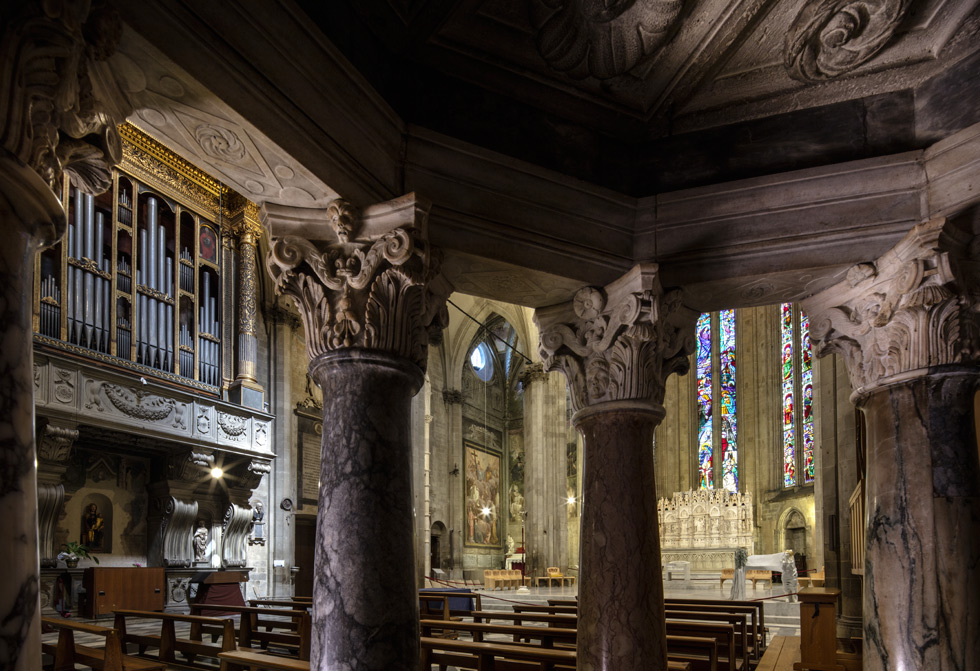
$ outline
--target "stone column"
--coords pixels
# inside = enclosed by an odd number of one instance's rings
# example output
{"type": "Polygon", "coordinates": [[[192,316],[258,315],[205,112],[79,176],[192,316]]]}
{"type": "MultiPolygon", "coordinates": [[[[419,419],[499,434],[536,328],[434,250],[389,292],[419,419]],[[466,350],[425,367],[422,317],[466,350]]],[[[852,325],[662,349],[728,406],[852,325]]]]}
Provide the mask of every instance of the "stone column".
{"type": "Polygon", "coordinates": [[[852,267],[845,281],[802,302],[811,320],[811,339],[818,355],[839,353],[847,365],[855,403],[865,412],[868,428],[864,608],[864,668],[868,670],[946,670],[975,668],[980,661],[980,581],[976,569],[980,564],[980,472],[972,407],[980,376],[980,281],[980,245],[975,222],[966,224],[940,219],[921,224],[876,262],[852,267]]]}
{"type": "Polygon", "coordinates": [[[537,310],[534,318],[540,330],[540,351],[546,370],[562,370],[570,384],[574,424],[584,437],[584,464],[579,601],[578,669],[633,671],[666,668],[666,642],[652,443],[654,429],[664,416],[663,402],[665,379],[673,372],[685,373],[689,365],[687,357],[693,350],[696,313],[682,306],[680,292],[661,289],[655,264],[641,264],[604,289],[583,288],[570,303],[537,310]]]}
{"type": "Polygon", "coordinates": [[[412,485],[411,398],[422,387],[429,339],[438,337],[449,318],[444,304],[449,291],[438,275],[438,261],[428,243],[425,225],[427,209],[411,195],[368,208],[360,217],[347,202],[335,201],[324,211],[265,205],[265,223],[271,228],[272,244],[266,264],[279,292],[294,298],[305,326],[311,374],[323,391],[323,435],[316,546],[311,670],[337,669],[390,671],[419,669],[419,637],[412,485]]]}
{"type": "Polygon", "coordinates": [[[566,437],[565,399],[566,395],[565,380],[561,375],[545,373],[541,363],[527,364],[522,380],[524,390],[525,464],[525,509],[527,513],[525,547],[530,556],[537,560],[532,567],[537,575],[543,575],[546,566],[568,567],[567,546],[566,437]]]}
{"type": "Polygon", "coordinates": [[[91,12],[88,2],[47,3],[21,1],[0,3],[0,218],[5,243],[0,248],[0,449],[4,457],[0,477],[0,543],[4,548],[4,578],[0,585],[0,667],[6,669],[34,669],[40,658],[39,560],[34,426],[31,301],[33,268],[37,251],[56,242],[66,232],[66,214],[54,192],[60,192],[63,172],[71,173],[73,183],[85,192],[100,193],[111,185],[109,169],[121,156],[121,141],[114,125],[126,115],[104,61],[111,53],[119,33],[118,17],[103,7],[91,12]]]}
{"type": "Polygon", "coordinates": [[[262,233],[258,207],[243,197],[237,195],[229,200],[229,216],[233,231],[238,239],[239,260],[237,302],[238,313],[236,371],[237,375],[229,390],[231,399],[239,404],[264,411],[264,391],[256,377],[257,353],[257,303],[258,299],[257,284],[258,278],[257,245],[262,233]]]}

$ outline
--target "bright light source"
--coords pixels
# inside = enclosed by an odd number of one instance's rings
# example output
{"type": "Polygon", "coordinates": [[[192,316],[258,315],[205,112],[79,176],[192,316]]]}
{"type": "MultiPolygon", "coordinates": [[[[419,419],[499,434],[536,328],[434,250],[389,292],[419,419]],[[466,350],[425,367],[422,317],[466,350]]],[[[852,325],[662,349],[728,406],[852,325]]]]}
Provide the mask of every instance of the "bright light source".
{"type": "Polygon", "coordinates": [[[490,516],[492,510],[488,507],[484,507],[482,510],[482,514],[485,516],[490,516]]]}
{"type": "Polygon", "coordinates": [[[569,496],[567,500],[568,505],[572,505],[576,503],[576,498],[573,496],[569,496]]]}
{"type": "Polygon", "coordinates": [[[222,468],[215,466],[210,471],[212,477],[217,479],[222,477],[223,473],[222,468]]]}

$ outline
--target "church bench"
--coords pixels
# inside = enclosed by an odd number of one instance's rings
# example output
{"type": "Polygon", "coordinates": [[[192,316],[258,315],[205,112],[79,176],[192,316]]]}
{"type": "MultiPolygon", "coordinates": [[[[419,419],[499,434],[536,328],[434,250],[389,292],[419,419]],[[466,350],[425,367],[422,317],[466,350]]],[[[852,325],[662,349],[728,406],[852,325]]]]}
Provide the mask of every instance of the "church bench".
{"type": "Polygon", "coordinates": [[[825,583],[825,567],[821,567],[821,569],[805,576],[800,576],[797,578],[798,586],[801,589],[812,586],[815,587],[822,587],[825,583]]]}
{"type": "Polygon", "coordinates": [[[786,636],[776,635],[772,640],[754,671],[793,671],[795,663],[801,662],[801,638],[797,636],[786,636]]]}
{"type": "Polygon", "coordinates": [[[485,623],[479,622],[453,622],[449,623],[439,620],[423,620],[420,621],[422,636],[432,637],[431,632],[446,629],[470,634],[473,640],[478,642],[484,641],[486,634],[512,636],[515,644],[526,640],[540,640],[540,647],[553,648],[557,644],[570,644],[574,647],[577,631],[573,628],[566,628],[485,623]]]}
{"type": "Polygon", "coordinates": [[[746,579],[752,581],[753,589],[756,589],[757,582],[762,581],[768,581],[770,590],[772,587],[772,571],[759,569],[751,569],[746,571],[746,579]]]}
{"type": "Polygon", "coordinates": [[[691,599],[665,598],[665,608],[673,610],[699,610],[707,612],[726,612],[751,614],[751,625],[750,644],[753,649],[753,660],[757,660],[766,647],[766,629],[764,617],[764,603],[759,601],[740,600],[736,601],[715,599],[691,599]]]}
{"type": "Polygon", "coordinates": [[[236,650],[220,653],[219,657],[221,662],[220,671],[240,671],[244,669],[255,671],[273,670],[278,671],[310,671],[310,660],[300,660],[289,657],[285,657],[249,650],[236,650]]]}
{"type": "MultiPolygon", "coordinates": [[[[300,660],[309,660],[312,634],[311,616],[308,610],[279,609],[268,607],[239,606],[221,605],[221,610],[242,614],[239,626],[239,647],[251,648],[255,642],[265,648],[272,644],[294,650],[300,660]]],[[[215,605],[199,604],[191,604],[191,610],[214,609],[215,605]]]]}
{"type": "Polygon", "coordinates": [[[563,614],[568,614],[577,615],[578,610],[577,606],[551,606],[532,604],[517,604],[513,606],[513,612],[528,613],[540,613],[563,614]]]}
{"type": "MultiPolygon", "coordinates": [[[[675,656],[675,653],[684,652],[671,643],[672,637],[703,639],[710,640],[712,644],[711,651],[714,666],[720,671],[737,671],[743,667],[735,642],[734,628],[729,624],[672,620],[668,619],[665,623],[667,635],[668,656],[675,656]]],[[[686,654],[704,654],[689,650],[686,654]]],[[[747,665],[744,671],[748,671],[747,665]]]]}
{"type": "Polygon", "coordinates": [[[679,612],[713,612],[743,615],[747,617],[747,628],[749,659],[757,662],[762,652],[762,641],[764,637],[764,630],[760,628],[756,618],[757,612],[753,608],[745,606],[729,606],[694,603],[687,604],[670,604],[666,606],[667,610],[679,612]]]}
{"type": "Polygon", "coordinates": [[[247,603],[250,607],[268,606],[292,609],[293,610],[307,609],[312,608],[312,600],[302,600],[291,598],[287,599],[249,599],[247,603]]]}
{"type": "Polygon", "coordinates": [[[735,569],[731,568],[721,569],[721,573],[719,578],[720,582],[720,588],[724,588],[724,582],[727,580],[734,580],[735,573],[735,569]]]}
{"type": "Polygon", "coordinates": [[[466,589],[424,588],[419,590],[420,604],[420,613],[423,617],[427,617],[430,610],[435,606],[440,612],[439,618],[448,619],[443,611],[448,611],[448,617],[468,617],[473,610],[481,610],[482,606],[481,597],[479,593],[466,589]]]}
{"type": "Polygon", "coordinates": [[[750,631],[749,624],[750,620],[747,614],[716,612],[672,610],[666,609],[665,614],[667,621],[678,620],[690,621],[696,623],[719,623],[731,626],[734,634],[734,644],[739,667],[748,668],[753,657],[753,652],[749,635],[750,631]]]}
{"type": "Polygon", "coordinates": [[[578,603],[577,599],[562,599],[548,599],[546,603],[550,606],[572,606],[577,607],[578,603]]]}
{"type": "Polygon", "coordinates": [[[53,656],[53,671],[73,671],[78,664],[102,671],[165,671],[167,667],[165,661],[147,660],[125,654],[118,630],[77,621],[70,621],[59,618],[41,617],[43,625],[58,630],[58,644],[42,643],[42,651],[53,656]],[[73,641],[75,631],[84,634],[106,637],[103,647],[77,644],[73,641]]]}
{"type": "Polygon", "coordinates": [[[119,634],[124,651],[130,643],[138,646],[139,655],[145,655],[147,648],[157,648],[156,659],[169,665],[179,665],[191,668],[214,669],[213,665],[195,663],[195,659],[198,655],[217,659],[218,653],[236,649],[236,639],[233,619],[124,609],[114,610],[114,625],[119,634]],[[128,625],[134,620],[145,620],[147,619],[158,620],[160,624],[160,634],[131,634],[128,625]],[[202,630],[205,626],[220,631],[221,643],[216,645],[213,637],[211,643],[205,643],[202,639],[202,630]],[[175,622],[192,624],[189,638],[177,638],[175,631],[175,622]],[[183,654],[184,660],[177,661],[176,652],[183,654]]]}
{"type": "Polygon", "coordinates": [[[495,620],[507,620],[519,625],[525,622],[540,622],[552,626],[575,628],[577,621],[577,616],[573,614],[527,613],[519,613],[504,611],[475,611],[470,614],[475,622],[491,622],[495,620]]]}

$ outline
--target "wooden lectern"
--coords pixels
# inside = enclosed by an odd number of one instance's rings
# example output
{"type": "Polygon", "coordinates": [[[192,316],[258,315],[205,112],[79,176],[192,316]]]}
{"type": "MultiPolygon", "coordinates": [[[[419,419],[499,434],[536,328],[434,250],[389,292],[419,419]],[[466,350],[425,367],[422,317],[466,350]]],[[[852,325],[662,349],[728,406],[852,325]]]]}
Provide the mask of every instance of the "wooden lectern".
{"type": "Polygon", "coordinates": [[[794,663],[794,669],[810,671],[845,671],[845,667],[837,661],[836,604],[841,590],[821,587],[811,587],[799,591],[801,632],[801,661],[794,663]]]}

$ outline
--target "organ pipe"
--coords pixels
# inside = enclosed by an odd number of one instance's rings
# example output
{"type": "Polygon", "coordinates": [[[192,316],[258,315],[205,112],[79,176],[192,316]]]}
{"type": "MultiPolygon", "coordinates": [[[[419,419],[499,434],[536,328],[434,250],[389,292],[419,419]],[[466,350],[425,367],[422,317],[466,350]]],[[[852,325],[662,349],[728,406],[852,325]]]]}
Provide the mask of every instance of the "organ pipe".
{"type": "Polygon", "coordinates": [[[70,186],[69,199],[73,207],[61,259],[61,271],[51,271],[49,264],[39,277],[38,332],[49,338],[63,338],[70,344],[106,354],[113,352],[118,356],[154,368],[198,379],[212,386],[220,386],[222,365],[219,308],[221,297],[219,271],[211,265],[211,258],[198,258],[195,251],[200,223],[177,210],[171,223],[171,212],[159,197],[147,192],[137,198],[139,187],[133,183],[133,199],[120,185],[112,200],[118,220],[103,209],[101,200],[70,186]]]}

